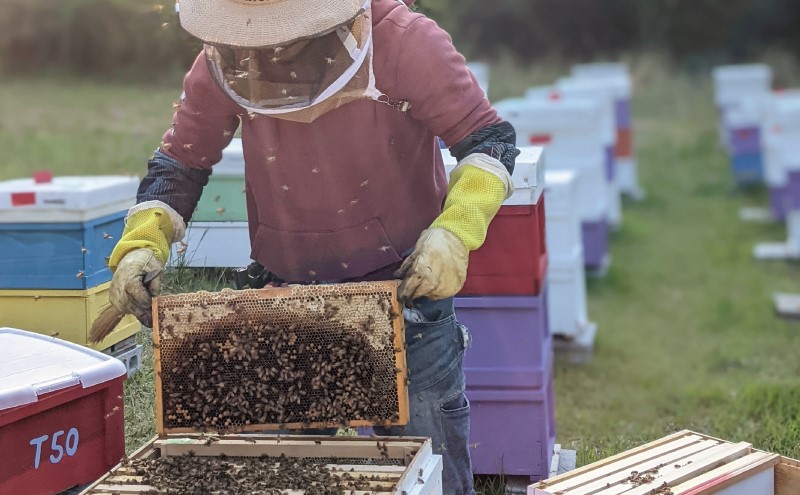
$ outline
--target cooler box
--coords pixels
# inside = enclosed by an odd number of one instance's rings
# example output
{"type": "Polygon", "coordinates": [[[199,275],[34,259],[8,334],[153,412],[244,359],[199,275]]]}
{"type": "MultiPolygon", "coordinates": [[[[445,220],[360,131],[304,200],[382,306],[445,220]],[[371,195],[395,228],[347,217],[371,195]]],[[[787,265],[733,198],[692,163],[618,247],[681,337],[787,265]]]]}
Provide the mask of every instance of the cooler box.
{"type": "Polygon", "coordinates": [[[217,222],[224,221],[247,222],[246,200],[244,191],[245,185],[245,167],[243,153],[242,142],[240,138],[235,138],[227,148],[223,151],[222,160],[212,168],[212,173],[208,185],[204,187],[202,196],[192,217],[192,221],[199,222],[217,222]]]}
{"type": "Polygon", "coordinates": [[[124,455],[125,438],[124,433],[123,382],[128,372],[123,363],[104,354],[63,341],[15,329],[0,328],[0,458],[0,495],[45,495],[54,494],[97,479],[118,463],[124,455]]]}
{"type": "MultiPolygon", "coordinates": [[[[541,292],[547,264],[547,254],[545,240],[544,202],[541,198],[544,187],[544,160],[542,147],[523,147],[517,160],[513,176],[515,192],[501,207],[497,215],[490,224],[484,245],[470,254],[468,274],[460,295],[537,295],[541,292]]],[[[442,156],[448,176],[456,165],[456,160],[445,151],[442,156]]]]}
{"type": "MultiPolygon", "coordinates": [[[[56,337],[79,345],[88,346],[88,332],[97,317],[109,304],[108,294],[110,283],[106,283],[99,286],[82,290],[0,290],[0,326],[6,326],[20,328],[50,337],[56,337]]],[[[124,317],[111,334],[98,344],[90,347],[104,350],[135,334],[142,328],[136,317],[129,315],[124,317]]]]}
{"type": "Polygon", "coordinates": [[[0,182],[0,289],[87,289],[111,280],[112,274],[105,263],[124,230],[124,217],[128,208],[134,204],[139,181],[137,177],[109,176],[91,177],[57,177],[47,182],[24,179],[0,182]]]}

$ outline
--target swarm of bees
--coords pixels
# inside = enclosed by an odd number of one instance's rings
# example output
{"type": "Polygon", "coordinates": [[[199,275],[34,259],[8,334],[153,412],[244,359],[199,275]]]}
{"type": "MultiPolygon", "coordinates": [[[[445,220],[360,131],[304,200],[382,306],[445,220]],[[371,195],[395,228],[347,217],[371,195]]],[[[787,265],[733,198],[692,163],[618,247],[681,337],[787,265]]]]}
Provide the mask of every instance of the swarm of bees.
{"type": "Polygon", "coordinates": [[[357,491],[371,491],[372,482],[381,481],[376,475],[368,476],[346,471],[336,471],[322,462],[302,458],[276,457],[263,456],[257,457],[209,457],[188,455],[184,456],[170,456],[151,459],[130,460],[128,466],[138,476],[142,476],[143,483],[156,489],[151,494],[171,494],[194,495],[213,493],[227,494],[256,493],[266,495],[282,495],[288,490],[301,490],[308,495],[342,495],[357,491]]]}
{"type": "Polygon", "coordinates": [[[161,318],[161,337],[159,345],[164,427],[168,429],[189,428],[200,431],[238,432],[252,425],[274,425],[278,427],[307,428],[347,426],[356,420],[381,425],[395,424],[399,419],[398,375],[402,381],[403,370],[396,367],[396,354],[404,350],[396,348],[393,321],[398,317],[389,305],[381,303],[381,295],[358,298],[350,296],[350,302],[314,298],[293,301],[291,310],[276,310],[276,302],[268,299],[240,300],[229,296],[218,301],[198,298],[190,312],[183,307],[180,311],[159,302],[159,311],[171,314],[161,318]]]}

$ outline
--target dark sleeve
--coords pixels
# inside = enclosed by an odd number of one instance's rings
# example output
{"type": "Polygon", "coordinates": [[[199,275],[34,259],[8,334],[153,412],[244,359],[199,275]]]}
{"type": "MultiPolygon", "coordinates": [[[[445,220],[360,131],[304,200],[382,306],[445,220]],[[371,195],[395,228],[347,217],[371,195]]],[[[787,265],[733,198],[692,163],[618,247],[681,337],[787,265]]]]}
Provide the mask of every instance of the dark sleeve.
{"type": "Polygon", "coordinates": [[[498,160],[505,166],[509,173],[513,175],[516,157],[521,153],[516,147],[516,134],[512,125],[505,121],[500,123],[487,126],[480,129],[450,148],[451,155],[459,161],[468,156],[475,153],[482,153],[498,160]]]}
{"type": "Polygon", "coordinates": [[[184,166],[176,160],[157,150],[153,157],[148,163],[148,173],[141,182],[137,194],[137,203],[156,200],[165,203],[178,212],[186,223],[189,222],[202,194],[203,188],[208,182],[212,170],[203,168],[192,168],[184,166]]]}

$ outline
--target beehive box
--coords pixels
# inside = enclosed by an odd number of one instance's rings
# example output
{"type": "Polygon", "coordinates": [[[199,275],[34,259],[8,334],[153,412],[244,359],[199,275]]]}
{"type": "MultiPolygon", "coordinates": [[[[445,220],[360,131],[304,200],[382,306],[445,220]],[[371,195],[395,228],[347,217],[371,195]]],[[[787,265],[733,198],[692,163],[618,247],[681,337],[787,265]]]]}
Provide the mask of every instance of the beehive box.
{"type": "Polygon", "coordinates": [[[57,177],[49,181],[39,182],[29,179],[0,182],[0,289],[87,289],[111,280],[112,275],[106,263],[124,228],[124,217],[127,209],[134,204],[138,181],[136,177],[114,176],[91,177],[57,177]]]}
{"type": "MultiPolygon", "coordinates": [[[[489,226],[485,243],[481,248],[471,253],[466,281],[460,295],[539,295],[547,268],[547,254],[544,223],[545,207],[542,197],[544,189],[544,155],[542,147],[522,147],[512,177],[515,191],[511,198],[505,201],[489,226]]],[[[456,161],[448,152],[443,151],[445,169],[449,175],[456,166],[456,161]]]]}
{"type": "Polygon", "coordinates": [[[0,447],[0,495],[46,495],[57,493],[95,480],[120,461],[124,453],[124,423],[123,382],[126,376],[126,369],[123,363],[104,354],[60,340],[10,328],[0,328],[0,447]]]}
{"type": "Polygon", "coordinates": [[[321,437],[258,435],[236,436],[212,436],[196,434],[154,439],[133,455],[84,491],[80,495],[139,495],[145,493],[251,493],[373,495],[442,495],[442,458],[433,454],[430,439],[410,438],[321,437]]]}
{"type": "Polygon", "coordinates": [[[170,262],[173,265],[195,267],[217,267],[240,268],[251,264],[251,250],[249,226],[247,222],[229,222],[225,221],[211,222],[197,222],[193,221],[188,224],[185,239],[180,243],[173,244],[170,262]]]}
{"type": "Polygon", "coordinates": [[[109,304],[108,294],[110,282],[85,290],[0,290],[0,326],[19,328],[101,350],[106,349],[135,334],[142,328],[136,317],[129,315],[124,317],[111,334],[98,344],[90,345],[88,341],[88,333],[97,317],[109,304]]]}
{"type": "Polygon", "coordinates": [[[234,138],[229,145],[223,151],[221,161],[212,168],[212,174],[207,185],[203,189],[203,193],[191,219],[197,222],[247,222],[246,200],[244,192],[245,184],[245,166],[242,142],[241,138],[234,138]]]}
{"type": "Polygon", "coordinates": [[[689,431],[684,431],[528,487],[529,495],[720,495],[795,495],[800,493],[800,463],[780,456],[756,450],[748,443],[732,443],[689,431]]]}
{"type": "Polygon", "coordinates": [[[154,300],[154,335],[157,403],[156,410],[157,432],[161,434],[186,433],[201,430],[231,432],[350,426],[407,425],[409,413],[403,320],[396,296],[397,282],[380,282],[290,287],[211,293],[204,292],[160,297],[154,300]]]}

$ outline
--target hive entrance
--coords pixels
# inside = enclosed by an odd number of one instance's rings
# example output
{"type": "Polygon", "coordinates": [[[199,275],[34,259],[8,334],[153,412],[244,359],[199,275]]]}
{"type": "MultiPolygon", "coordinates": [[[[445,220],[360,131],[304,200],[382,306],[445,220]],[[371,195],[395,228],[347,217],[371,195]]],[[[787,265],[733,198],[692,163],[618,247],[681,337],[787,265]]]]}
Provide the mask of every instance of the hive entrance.
{"type": "Polygon", "coordinates": [[[396,299],[396,283],[382,282],[279,288],[211,293],[205,292],[159,297],[154,302],[154,331],[159,433],[180,433],[199,430],[236,431],[400,424],[407,424],[408,412],[402,317],[396,299]]]}

